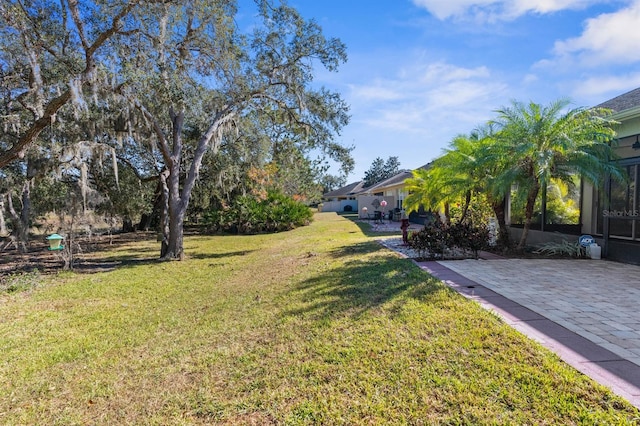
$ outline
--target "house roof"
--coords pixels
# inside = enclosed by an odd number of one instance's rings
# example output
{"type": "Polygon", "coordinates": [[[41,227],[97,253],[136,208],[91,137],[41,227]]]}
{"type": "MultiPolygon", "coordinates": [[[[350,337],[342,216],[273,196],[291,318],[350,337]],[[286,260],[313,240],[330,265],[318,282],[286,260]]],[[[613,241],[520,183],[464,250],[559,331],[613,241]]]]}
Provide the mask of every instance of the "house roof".
{"type": "Polygon", "coordinates": [[[620,112],[640,106],[640,87],[630,91],[613,98],[602,103],[596,106],[598,107],[611,109],[616,112],[620,112]]]}
{"type": "MultiPolygon", "coordinates": [[[[362,189],[359,193],[361,194],[366,193],[370,193],[385,188],[398,185],[403,183],[407,179],[413,177],[413,173],[412,170],[402,170],[397,174],[389,178],[368,187],[362,189]]],[[[429,163],[417,168],[420,169],[427,169],[432,165],[429,163]]]]}
{"type": "Polygon", "coordinates": [[[398,174],[372,185],[368,188],[365,188],[365,190],[370,190],[378,188],[382,188],[388,186],[392,186],[404,182],[404,180],[414,175],[411,172],[411,170],[403,170],[398,174]]]}
{"type": "MultiPolygon", "coordinates": [[[[412,177],[412,170],[404,170],[389,178],[365,188],[363,185],[365,181],[360,181],[354,182],[342,187],[324,194],[323,193],[323,198],[330,198],[341,197],[359,194],[369,193],[373,190],[377,190],[388,187],[400,184],[408,178],[412,177]]],[[[418,168],[420,169],[429,169],[431,162],[418,168]]]]}
{"type": "Polygon", "coordinates": [[[371,192],[381,188],[392,186],[403,183],[406,179],[412,176],[412,172],[409,170],[404,170],[393,176],[375,184],[363,189],[362,192],[371,192]]]}
{"type": "Polygon", "coordinates": [[[363,181],[357,181],[337,189],[324,194],[323,195],[324,198],[330,198],[351,195],[361,191],[363,187],[363,181]]]}

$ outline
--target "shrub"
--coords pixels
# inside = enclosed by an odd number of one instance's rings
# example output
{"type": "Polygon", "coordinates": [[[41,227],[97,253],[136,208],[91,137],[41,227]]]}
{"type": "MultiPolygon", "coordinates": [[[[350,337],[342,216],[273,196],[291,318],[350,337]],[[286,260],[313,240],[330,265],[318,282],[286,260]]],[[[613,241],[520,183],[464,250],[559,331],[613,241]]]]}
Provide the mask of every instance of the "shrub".
{"type": "Polygon", "coordinates": [[[533,253],[539,254],[551,257],[552,256],[569,257],[578,258],[586,256],[586,250],[577,242],[571,242],[564,240],[561,242],[550,242],[543,244],[536,249],[533,253]]]}
{"type": "Polygon", "coordinates": [[[485,226],[475,226],[468,224],[458,223],[449,227],[448,231],[450,235],[453,245],[463,250],[463,251],[470,250],[476,259],[478,258],[478,251],[487,247],[489,239],[489,229],[485,226]]]}
{"type": "Polygon", "coordinates": [[[270,191],[264,200],[249,195],[237,197],[231,205],[225,209],[212,211],[205,215],[205,224],[221,231],[246,234],[250,233],[273,232],[279,232],[293,229],[297,227],[307,225],[311,222],[313,214],[307,206],[277,191],[270,191]]]}
{"type": "Polygon", "coordinates": [[[435,220],[425,225],[421,230],[411,233],[408,238],[408,243],[411,248],[417,252],[420,258],[428,258],[432,259],[444,257],[445,249],[451,245],[445,225],[437,215],[435,220]]]}
{"type": "Polygon", "coordinates": [[[469,250],[473,253],[473,257],[477,259],[478,255],[478,251],[484,248],[488,245],[489,237],[489,232],[486,226],[474,226],[460,223],[448,226],[441,221],[437,215],[435,220],[427,225],[422,229],[409,235],[408,243],[411,248],[417,252],[419,257],[432,259],[443,258],[448,254],[454,255],[458,251],[462,251],[462,255],[469,250]]]}

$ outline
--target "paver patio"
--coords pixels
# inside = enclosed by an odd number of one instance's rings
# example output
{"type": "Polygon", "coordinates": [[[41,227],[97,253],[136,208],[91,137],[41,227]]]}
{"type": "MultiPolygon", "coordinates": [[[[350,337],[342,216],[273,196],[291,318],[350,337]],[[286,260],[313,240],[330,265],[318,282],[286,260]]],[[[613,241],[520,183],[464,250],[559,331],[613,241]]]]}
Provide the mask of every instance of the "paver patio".
{"type": "Polygon", "coordinates": [[[510,259],[495,260],[476,260],[416,262],[424,269],[461,293],[500,314],[510,325],[555,351],[568,363],[608,387],[640,408],[640,267],[602,260],[510,259]]]}

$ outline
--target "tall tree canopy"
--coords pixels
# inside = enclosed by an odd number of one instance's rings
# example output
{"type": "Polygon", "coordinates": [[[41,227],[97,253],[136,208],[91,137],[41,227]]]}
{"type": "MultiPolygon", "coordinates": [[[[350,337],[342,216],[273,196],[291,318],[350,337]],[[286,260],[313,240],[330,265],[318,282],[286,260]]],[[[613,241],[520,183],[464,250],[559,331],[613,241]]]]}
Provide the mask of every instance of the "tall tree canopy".
{"type": "Polygon", "coordinates": [[[391,156],[385,161],[379,157],[374,160],[370,168],[365,172],[364,181],[364,186],[367,187],[391,177],[399,173],[400,162],[397,156],[391,156]]]}
{"type": "MultiPolygon", "coordinates": [[[[346,59],[345,47],[338,39],[326,39],[317,23],[306,20],[284,2],[257,0],[258,21],[252,34],[242,34],[234,21],[237,9],[235,0],[141,1],[16,0],[3,2],[0,11],[3,21],[2,34],[1,87],[6,95],[3,106],[7,118],[0,141],[0,168],[21,157],[48,126],[54,125],[64,107],[73,106],[77,114],[85,114],[92,106],[101,112],[103,120],[94,120],[94,131],[87,137],[95,141],[105,137],[113,143],[115,132],[159,155],[165,207],[163,258],[181,258],[183,254],[183,224],[193,188],[198,179],[206,153],[212,153],[214,163],[224,141],[242,140],[244,118],[270,116],[275,126],[260,128],[268,141],[277,127],[298,170],[315,168],[306,155],[311,152],[318,152],[338,162],[346,175],[353,168],[350,150],[332,139],[348,121],[347,106],[339,96],[313,84],[314,70],[318,65],[332,72],[346,59]]],[[[283,156],[273,150],[273,161],[285,162],[283,156]]]]}
{"type": "Polygon", "coordinates": [[[128,17],[140,2],[123,0],[79,2],[75,0],[5,0],[0,5],[0,89],[3,94],[2,107],[3,124],[0,128],[0,170],[16,159],[24,157],[27,149],[37,140],[43,130],[56,124],[60,110],[72,102],[80,109],[87,105],[82,93],[90,85],[94,93],[99,83],[101,67],[114,43],[126,43],[126,38],[136,29],[128,17]]]}
{"type": "Polygon", "coordinates": [[[337,40],[325,38],[317,24],[305,20],[293,9],[284,4],[276,6],[264,0],[258,2],[261,23],[249,38],[238,34],[233,19],[236,4],[225,0],[195,0],[186,4],[150,4],[141,25],[143,29],[135,43],[123,47],[123,73],[130,78],[121,82],[121,93],[151,126],[167,170],[161,175],[165,188],[168,212],[162,254],[166,258],[182,258],[183,224],[191,193],[197,179],[206,152],[218,153],[225,133],[243,131],[237,127],[240,117],[252,112],[268,114],[279,111],[279,123],[295,134],[304,134],[305,149],[318,149],[339,159],[347,150],[332,142],[332,137],[348,120],[347,107],[337,94],[311,87],[314,63],[333,71],[346,59],[344,45],[337,40]],[[141,67],[146,71],[140,74],[141,67]]]}

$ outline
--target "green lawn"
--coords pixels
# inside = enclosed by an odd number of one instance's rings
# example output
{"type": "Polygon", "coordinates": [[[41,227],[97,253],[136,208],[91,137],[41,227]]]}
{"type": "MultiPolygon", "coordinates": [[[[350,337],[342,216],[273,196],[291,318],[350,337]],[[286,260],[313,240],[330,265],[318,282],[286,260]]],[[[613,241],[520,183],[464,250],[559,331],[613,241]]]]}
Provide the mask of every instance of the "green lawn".
{"type": "Polygon", "coordinates": [[[280,234],[248,236],[202,236],[185,238],[187,261],[155,264],[147,259],[160,249],[155,241],[141,242],[99,255],[130,260],[116,271],[91,274],[64,274],[48,277],[33,291],[0,294],[0,424],[260,424],[634,424],[640,417],[634,407],[563,363],[556,356],[507,327],[500,319],[460,296],[406,260],[381,247],[354,222],[331,213],[321,213],[311,226],[280,234]]]}

